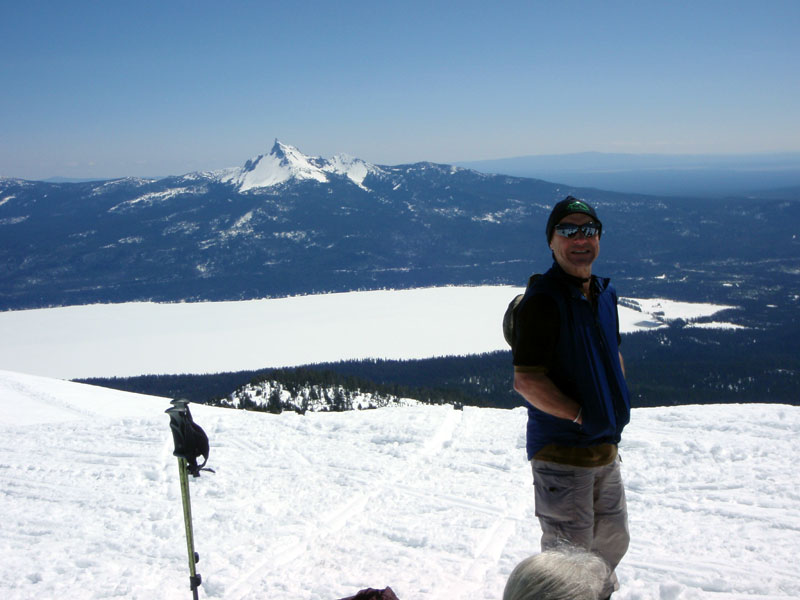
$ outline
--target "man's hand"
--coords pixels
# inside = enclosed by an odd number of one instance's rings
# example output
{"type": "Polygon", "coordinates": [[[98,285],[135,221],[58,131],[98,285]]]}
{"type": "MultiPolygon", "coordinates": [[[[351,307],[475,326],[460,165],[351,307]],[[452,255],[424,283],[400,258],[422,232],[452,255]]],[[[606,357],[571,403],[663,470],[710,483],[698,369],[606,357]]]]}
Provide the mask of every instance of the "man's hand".
{"type": "Polygon", "coordinates": [[[578,403],[561,392],[547,375],[543,373],[534,373],[522,371],[515,371],[514,378],[514,388],[526,401],[539,410],[556,417],[569,420],[582,425],[583,421],[583,416],[581,412],[581,407],[578,403]]]}

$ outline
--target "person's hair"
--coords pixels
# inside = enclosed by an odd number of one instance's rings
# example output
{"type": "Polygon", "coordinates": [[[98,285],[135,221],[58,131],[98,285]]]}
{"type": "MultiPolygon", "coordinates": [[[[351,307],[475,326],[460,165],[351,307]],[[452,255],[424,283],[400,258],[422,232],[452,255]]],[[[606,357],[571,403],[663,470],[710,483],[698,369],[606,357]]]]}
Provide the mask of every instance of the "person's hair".
{"type": "Polygon", "coordinates": [[[518,564],[509,576],[503,595],[503,600],[597,600],[609,575],[609,568],[603,559],[593,553],[571,547],[566,546],[545,551],[527,558],[518,564]]]}

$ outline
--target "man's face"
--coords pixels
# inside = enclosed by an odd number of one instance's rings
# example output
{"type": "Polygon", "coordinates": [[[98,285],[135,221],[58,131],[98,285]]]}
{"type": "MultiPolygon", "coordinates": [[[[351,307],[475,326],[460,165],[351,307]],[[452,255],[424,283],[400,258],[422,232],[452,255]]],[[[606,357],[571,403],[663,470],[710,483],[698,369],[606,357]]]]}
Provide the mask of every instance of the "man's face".
{"type": "MultiPolygon", "coordinates": [[[[591,276],[591,265],[599,254],[599,234],[587,239],[581,230],[572,238],[563,237],[554,231],[550,242],[550,246],[558,263],[564,271],[573,276],[585,278],[591,276]]],[[[575,213],[566,216],[558,224],[582,225],[594,221],[588,214],[575,213]]]]}

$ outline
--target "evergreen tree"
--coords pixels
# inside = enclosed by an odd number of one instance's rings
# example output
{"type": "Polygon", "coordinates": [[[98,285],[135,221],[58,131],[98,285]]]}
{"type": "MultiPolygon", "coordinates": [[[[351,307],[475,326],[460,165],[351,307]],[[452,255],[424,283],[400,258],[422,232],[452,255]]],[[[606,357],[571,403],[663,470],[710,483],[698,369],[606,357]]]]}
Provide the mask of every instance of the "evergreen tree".
{"type": "Polygon", "coordinates": [[[267,411],[273,414],[280,414],[283,410],[281,399],[281,394],[280,387],[276,386],[271,391],[267,406],[267,411]]]}

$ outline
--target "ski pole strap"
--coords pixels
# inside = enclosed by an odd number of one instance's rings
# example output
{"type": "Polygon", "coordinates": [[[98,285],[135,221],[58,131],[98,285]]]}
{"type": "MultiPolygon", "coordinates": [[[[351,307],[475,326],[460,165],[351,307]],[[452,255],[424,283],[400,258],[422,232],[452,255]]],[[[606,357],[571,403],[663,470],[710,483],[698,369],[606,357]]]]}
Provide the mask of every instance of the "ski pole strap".
{"type": "Polygon", "coordinates": [[[170,426],[173,435],[174,447],[173,455],[186,460],[188,472],[195,477],[199,476],[201,470],[214,471],[209,468],[204,468],[209,456],[209,445],[208,438],[203,429],[194,422],[188,407],[188,402],[184,400],[173,401],[173,406],[165,411],[170,417],[170,426]],[[203,461],[199,466],[196,459],[202,455],[203,461]]]}

